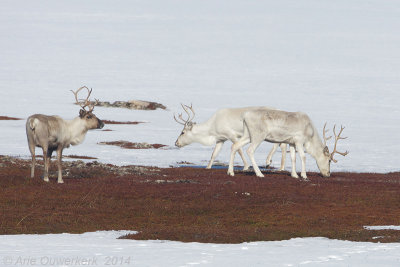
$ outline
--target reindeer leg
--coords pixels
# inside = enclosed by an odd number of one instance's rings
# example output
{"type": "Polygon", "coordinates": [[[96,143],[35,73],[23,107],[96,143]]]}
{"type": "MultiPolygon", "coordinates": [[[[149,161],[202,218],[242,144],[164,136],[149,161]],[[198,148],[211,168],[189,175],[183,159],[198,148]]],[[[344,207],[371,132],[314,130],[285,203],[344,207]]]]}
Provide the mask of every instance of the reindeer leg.
{"type": "Polygon", "coordinates": [[[291,156],[292,166],[291,176],[295,178],[299,178],[299,177],[296,172],[296,151],[293,145],[290,145],[290,152],[291,156]]]}
{"type": "Polygon", "coordinates": [[[254,153],[258,146],[260,145],[263,140],[259,141],[260,140],[254,141],[254,137],[253,139],[248,149],[247,148],[247,153],[249,156],[251,160],[256,176],[261,178],[265,176],[261,173],[261,172],[256,162],[254,157],[254,153]]]}
{"type": "Polygon", "coordinates": [[[244,164],[243,171],[247,171],[249,168],[250,167],[247,161],[246,160],[245,156],[243,152],[242,148],[239,148],[238,152],[241,157],[244,164]]]}
{"type": "MultiPolygon", "coordinates": [[[[247,171],[249,169],[249,165],[247,161],[243,152],[243,150],[241,146],[237,151],[241,157],[241,158],[243,162],[243,171],[247,171]]],[[[235,137],[236,138],[232,138],[231,140],[233,143],[237,143],[240,139],[239,139],[235,137]]]]}
{"type": "Polygon", "coordinates": [[[62,153],[63,147],[61,146],[60,145],[57,149],[57,157],[58,173],[58,183],[64,183],[63,179],[62,178],[62,153]]]}
{"type": "Polygon", "coordinates": [[[32,160],[31,163],[31,178],[35,177],[34,176],[35,164],[36,160],[35,155],[35,145],[33,144],[29,144],[29,148],[31,155],[32,160]]]}
{"type": "Polygon", "coordinates": [[[232,144],[230,159],[227,174],[231,176],[234,176],[234,169],[233,167],[235,155],[238,150],[243,146],[250,142],[250,138],[247,136],[243,136],[239,141],[232,144]]]}
{"type": "Polygon", "coordinates": [[[273,154],[275,153],[278,147],[278,144],[277,143],[273,145],[273,147],[269,153],[266,160],[266,167],[269,167],[271,165],[272,159],[273,154]]]}
{"type": "Polygon", "coordinates": [[[207,169],[211,169],[212,166],[215,159],[219,153],[221,149],[223,144],[225,143],[223,142],[217,142],[208,165],[206,168],[207,169]]]}
{"type": "Polygon", "coordinates": [[[283,143],[281,143],[280,146],[282,154],[281,163],[281,165],[279,171],[284,171],[285,167],[286,158],[286,154],[287,144],[283,143]]]}
{"type": "Polygon", "coordinates": [[[306,173],[306,159],[303,146],[302,144],[298,144],[297,146],[296,144],[296,148],[299,153],[301,159],[302,165],[301,177],[305,180],[308,180],[306,173]]]}
{"type": "Polygon", "coordinates": [[[49,162],[48,157],[49,151],[47,147],[43,147],[43,156],[44,168],[44,172],[43,177],[45,182],[49,182],[48,172],[49,162]]]}

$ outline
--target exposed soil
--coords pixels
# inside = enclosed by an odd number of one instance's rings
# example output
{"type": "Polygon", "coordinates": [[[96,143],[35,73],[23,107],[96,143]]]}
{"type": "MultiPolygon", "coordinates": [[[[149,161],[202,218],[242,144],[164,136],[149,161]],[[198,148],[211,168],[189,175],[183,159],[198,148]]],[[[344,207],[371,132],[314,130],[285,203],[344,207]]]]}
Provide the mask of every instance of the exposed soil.
{"type": "Polygon", "coordinates": [[[144,123],[145,122],[129,121],[124,122],[109,120],[103,120],[101,121],[105,124],[122,124],[135,125],[140,123],[144,123]]]}
{"type": "Polygon", "coordinates": [[[78,233],[100,230],[139,230],[140,234],[124,237],[136,239],[160,239],[201,242],[234,243],[247,241],[280,240],[298,237],[311,237],[320,236],[339,239],[378,242],[400,242],[400,230],[370,231],[362,228],[368,225],[400,225],[400,173],[377,174],[371,173],[333,173],[330,178],[323,178],[315,173],[308,173],[310,183],[291,178],[287,172],[269,172],[264,179],[257,178],[253,173],[237,172],[235,177],[226,176],[226,169],[173,168],[163,169],[139,166],[120,167],[96,162],[85,163],[81,161],[63,162],[65,184],[56,184],[56,165],[50,173],[50,183],[45,183],[40,177],[44,167],[38,165],[35,178],[29,179],[30,161],[0,156],[0,234],[64,233],[78,233]]]}
{"type": "Polygon", "coordinates": [[[23,120],[20,118],[11,117],[5,116],[0,116],[0,120],[23,120]]]}
{"type": "Polygon", "coordinates": [[[158,144],[139,143],[134,143],[127,141],[112,141],[110,142],[100,142],[97,144],[106,145],[112,145],[121,147],[127,149],[158,149],[164,147],[166,147],[166,145],[158,144]]]}

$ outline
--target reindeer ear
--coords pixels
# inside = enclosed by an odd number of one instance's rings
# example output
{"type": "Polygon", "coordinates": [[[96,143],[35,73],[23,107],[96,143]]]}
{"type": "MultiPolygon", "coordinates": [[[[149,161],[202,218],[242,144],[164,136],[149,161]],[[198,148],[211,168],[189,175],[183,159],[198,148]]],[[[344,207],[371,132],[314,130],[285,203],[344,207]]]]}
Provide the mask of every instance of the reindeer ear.
{"type": "Polygon", "coordinates": [[[81,109],[79,113],[79,117],[82,118],[85,116],[86,112],[85,110],[81,109]]]}
{"type": "Polygon", "coordinates": [[[323,150],[324,154],[327,156],[329,156],[329,149],[326,145],[323,150]]]}
{"type": "Polygon", "coordinates": [[[194,123],[190,122],[189,121],[186,125],[186,126],[188,130],[192,130],[194,123]]]}

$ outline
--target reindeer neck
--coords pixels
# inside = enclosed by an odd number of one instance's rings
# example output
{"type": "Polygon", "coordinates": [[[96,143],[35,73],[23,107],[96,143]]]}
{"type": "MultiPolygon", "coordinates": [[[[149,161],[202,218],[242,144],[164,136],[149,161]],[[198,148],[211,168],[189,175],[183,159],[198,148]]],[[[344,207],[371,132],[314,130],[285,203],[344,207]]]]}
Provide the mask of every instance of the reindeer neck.
{"type": "Polygon", "coordinates": [[[196,142],[207,146],[211,146],[215,144],[216,142],[216,137],[213,133],[212,126],[213,125],[211,120],[198,124],[194,124],[192,129],[193,135],[195,138],[196,142]]]}
{"type": "Polygon", "coordinates": [[[305,146],[307,152],[315,158],[317,158],[323,155],[323,150],[325,146],[318,134],[316,130],[314,128],[314,133],[315,133],[311,139],[305,146]]]}
{"type": "Polygon", "coordinates": [[[72,120],[66,121],[66,126],[67,130],[70,140],[70,144],[73,145],[77,145],[83,142],[83,141],[88,130],[89,130],[86,125],[84,121],[79,117],[77,117],[72,120]]]}

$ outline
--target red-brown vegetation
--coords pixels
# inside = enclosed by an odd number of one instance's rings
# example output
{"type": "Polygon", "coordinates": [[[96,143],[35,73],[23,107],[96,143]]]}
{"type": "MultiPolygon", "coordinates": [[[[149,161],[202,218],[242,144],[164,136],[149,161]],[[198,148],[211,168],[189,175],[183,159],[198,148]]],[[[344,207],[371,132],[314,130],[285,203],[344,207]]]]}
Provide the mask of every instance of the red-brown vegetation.
{"type": "Polygon", "coordinates": [[[50,174],[50,182],[45,184],[39,176],[42,172],[39,168],[34,179],[29,178],[29,161],[0,157],[0,234],[57,233],[65,232],[76,233],[99,230],[139,230],[140,234],[124,237],[138,239],[162,239],[186,241],[229,243],[262,240],[279,240],[297,237],[308,237],[321,236],[340,239],[363,241],[400,242],[400,231],[369,231],[362,228],[367,225],[398,225],[400,220],[400,173],[377,174],[371,173],[333,173],[330,178],[323,178],[315,173],[309,173],[310,182],[303,182],[290,177],[288,172],[267,173],[266,178],[262,179],[255,177],[253,173],[237,172],[235,177],[226,176],[226,170],[210,170],[191,168],[173,168],[163,169],[133,166],[123,167],[101,164],[96,162],[73,164],[66,168],[65,184],[57,184],[55,169],[50,174]],[[374,240],[374,236],[385,236],[374,240]]]}
{"type": "Polygon", "coordinates": [[[62,157],[66,158],[77,159],[88,159],[86,160],[93,159],[99,159],[95,157],[86,156],[76,155],[65,155],[62,157]]]}
{"type": "MultiPolygon", "coordinates": [[[[85,159],[89,160],[91,159],[95,160],[93,159],[99,159],[95,157],[86,156],[74,155],[64,155],[61,157],[65,158],[76,159],[85,159]]],[[[35,155],[36,158],[43,158],[43,156],[41,155],[35,155]]],[[[56,159],[56,156],[52,156],[52,159],[56,159]]]]}
{"type": "Polygon", "coordinates": [[[166,147],[166,145],[158,144],[139,143],[134,142],[134,143],[127,141],[120,141],[101,142],[97,144],[106,145],[112,145],[121,147],[127,149],[158,149],[162,147],[166,147]]]}
{"type": "Polygon", "coordinates": [[[122,124],[135,125],[140,123],[144,123],[145,122],[130,121],[122,122],[110,120],[102,120],[104,124],[122,124]]]}
{"type": "Polygon", "coordinates": [[[0,116],[0,120],[23,120],[20,118],[11,117],[5,116],[0,116]]]}

